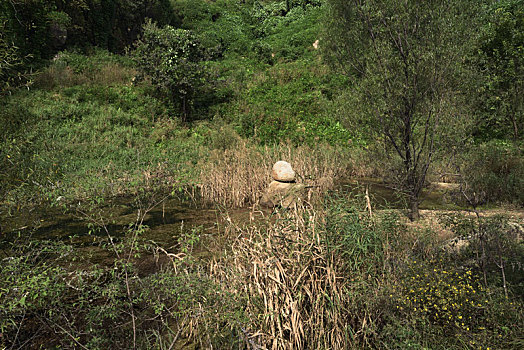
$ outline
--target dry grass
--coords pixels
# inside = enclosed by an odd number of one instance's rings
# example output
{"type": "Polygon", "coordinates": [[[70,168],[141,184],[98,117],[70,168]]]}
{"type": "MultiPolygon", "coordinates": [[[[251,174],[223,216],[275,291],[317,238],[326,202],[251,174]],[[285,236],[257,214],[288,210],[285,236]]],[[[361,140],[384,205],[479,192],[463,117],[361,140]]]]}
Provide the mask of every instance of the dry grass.
{"type": "Polygon", "coordinates": [[[310,208],[304,207],[295,209],[278,215],[274,223],[267,222],[269,226],[251,225],[241,228],[235,227],[232,223],[229,229],[235,232],[230,254],[224,258],[211,264],[211,273],[223,286],[227,286],[229,293],[248,295],[246,313],[250,317],[249,324],[245,327],[246,335],[246,344],[250,348],[287,349],[341,349],[348,348],[350,341],[348,337],[347,320],[343,315],[345,290],[348,280],[342,276],[343,262],[328,251],[316,228],[317,214],[310,208]]]}
{"type": "Polygon", "coordinates": [[[133,77],[137,75],[137,71],[134,69],[127,68],[115,63],[110,63],[102,67],[100,71],[93,74],[90,77],[91,82],[95,84],[104,85],[110,86],[116,84],[125,84],[130,82],[133,77]]]}
{"type": "Polygon", "coordinates": [[[88,82],[89,78],[82,74],[76,74],[69,66],[61,67],[63,66],[52,65],[42,72],[37,75],[35,79],[35,86],[41,88],[52,89],[56,87],[69,87],[84,84],[88,82]]]}
{"type": "Polygon", "coordinates": [[[35,86],[40,88],[51,89],[59,87],[63,88],[86,84],[95,84],[111,86],[117,84],[125,84],[131,82],[132,77],[136,75],[136,70],[114,63],[108,63],[99,70],[91,72],[84,72],[80,73],[74,72],[72,67],[55,64],[50,66],[38,74],[35,79],[35,86]]]}
{"type": "Polygon", "coordinates": [[[307,146],[299,146],[281,145],[263,148],[254,146],[246,142],[238,142],[234,148],[223,150],[214,150],[211,155],[201,166],[202,171],[199,180],[202,196],[205,201],[215,202],[228,207],[238,207],[256,203],[272,180],[271,175],[271,170],[274,163],[280,160],[288,161],[296,172],[298,176],[297,182],[310,186],[311,192],[324,192],[332,188],[339,179],[348,177],[352,175],[354,162],[351,158],[347,149],[342,150],[334,148],[328,145],[322,145],[314,149],[307,146]]]}

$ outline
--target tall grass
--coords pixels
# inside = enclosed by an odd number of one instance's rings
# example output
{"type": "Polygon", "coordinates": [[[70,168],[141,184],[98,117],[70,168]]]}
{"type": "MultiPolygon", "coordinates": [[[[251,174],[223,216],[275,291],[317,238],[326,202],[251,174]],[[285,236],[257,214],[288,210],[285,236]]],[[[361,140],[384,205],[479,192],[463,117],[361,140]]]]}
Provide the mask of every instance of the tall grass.
{"type": "Polygon", "coordinates": [[[72,51],[65,51],[58,53],[49,66],[36,74],[35,83],[35,87],[43,89],[61,89],[83,84],[111,86],[123,84],[130,84],[133,78],[136,74],[136,70],[132,67],[128,58],[111,54],[107,51],[96,49],[92,54],[88,56],[72,51]]]}
{"type": "MultiPolygon", "coordinates": [[[[225,234],[230,245],[223,249],[228,253],[210,263],[210,272],[217,284],[222,285],[223,293],[243,302],[245,318],[241,326],[247,348],[286,349],[346,349],[365,348],[400,349],[415,347],[450,349],[487,347],[506,348],[511,344],[519,344],[518,335],[522,327],[517,326],[522,318],[522,306],[517,292],[513,294],[490,281],[481,288],[482,274],[474,263],[458,255],[451,255],[438,248],[443,242],[432,229],[408,226],[393,212],[377,212],[372,216],[360,209],[364,203],[346,198],[330,198],[323,209],[314,209],[310,206],[296,206],[290,210],[278,211],[262,222],[252,222],[242,226],[229,221],[225,234]],[[432,237],[420,237],[421,230],[427,235],[432,237]],[[500,335],[507,331],[507,339],[500,335]]],[[[517,291],[518,280],[513,280],[513,290],[517,291]]],[[[509,239],[508,232],[499,232],[509,239]]]]}
{"type": "Polygon", "coordinates": [[[239,207],[257,202],[271,181],[271,170],[274,163],[280,160],[284,160],[290,163],[298,175],[298,181],[310,186],[313,192],[322,192],[331,189],[338,179],[345,178],[351,175],[353,170],[351,157],[348,150],[333,147],[328,145],[312,148],[308,146],[293,146],[284,144],[261,147],[242,141],[229,149],[212,151],[209,157],[200,163],[201,170],[199,180],[203,200],[221,204],[230,207],[239,207]]]}
{"type": "Polygon", "coordinates": [[[464,189],[464,193],[469,199],[470,204],[483,204],[489,202],[509,202],[520,206],[524,206],[524,159],[522,156],[522,147],[502,142],[497,142],[494,141],[481,145],[464,156],[465,160],[461,172],[463,176],[462,180],[464,189]]]}
{"type": "Polygon", "coordinates": [[[250,320],[245,326],[252,348],[291,349],[345,349],[369,343],[377,323],[381,322],[379,308],[382,298],[381,286],[374,281],[383,274],[385,245],[381,238],[380,226],[375,226],[369,217],[356,211],[345,204],[339,211],[332,212],[314,209],[309,206],[296,206],[293,210],[278,212],[264,224],[254,223],[241,227],[230,224],[228,231],[233,237],[229,254],[211,264],[211,273],[222,285],[227,286],[227,292],[246,296],[246,312],[250,320]],[[338,224],[332,225],[327,223],[338,218],[338,224]]]}
{"type": "Polygon", "coordinates": [[[242,293],[250,296],[246,311],[251,317],[248,332],[252,342],[274,349],[303,348],[307,346],[314,348],[343,348],[348,342],[344,319],[337,317],[341,313],[344,287],[348,283],[342,277],[339,261],[330,258],[321,242],[319,233],[309,229],[315,225],[316,215],[306,207],[303,212],[294,212],[292,216],[279,217],[276,223],[266,228],[247,227],[243,229],[238,239],[234,241],[231,256],[211,268],[225,285],[230,286],[232,292],[242,293]]]}

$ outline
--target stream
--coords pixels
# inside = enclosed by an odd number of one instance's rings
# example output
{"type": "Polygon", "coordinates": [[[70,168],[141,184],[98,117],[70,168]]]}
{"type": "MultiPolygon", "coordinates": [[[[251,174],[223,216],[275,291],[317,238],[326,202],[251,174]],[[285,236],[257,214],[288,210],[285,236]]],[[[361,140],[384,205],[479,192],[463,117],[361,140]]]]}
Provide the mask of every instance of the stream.
{"type": "MultiPolygon", "coordinates": [[[[108,200],[107,205],[89,215],[78,210],[69,210],[65,212],[63,208],[50,206],[36,207],[0,217],[0,259],[6,255],[10,244],[17,241],[42,240],[60,240],[85,252],[86,259],[93,263],[111,263],[113,254],[107,249],[101,249],[101,245],[108,242],[108,234],[116,240],[124,235],[131,225],[137,222],[139,207],[133,197],[121,197],[108,200]],[[93,229],[95,220],[98,224],[103,223],[103,229],[93,229]]],[[[172,198],[168,197],[148,211],[142,222],[147,228],[141,235],[142,239],[155,244],[169,251],[176,251],[181,234],[195,233],[203,244],[198,244],[194,254],[207,257],[213,254],[211,250],[220,250],[218,237],[224,226],[225,217],[229,217],[236,222],[247,222],[257,216],[270,214],[271,210],[261,210],[248,207],[223,211],[219,209],[206,207],[197,202],[172,198]]],[[[367,186],[373,209],[402,209],[406,207],[405,202],[388,186],[373,179],[352,179],[340,183],[334,191],[339,195],[351,197],[363,196],[367,186]]],[[[449,210],[458,209],[457,205],[448,199],[447,191],[440,188],[425,194],[419,209],[449,210]]]]}

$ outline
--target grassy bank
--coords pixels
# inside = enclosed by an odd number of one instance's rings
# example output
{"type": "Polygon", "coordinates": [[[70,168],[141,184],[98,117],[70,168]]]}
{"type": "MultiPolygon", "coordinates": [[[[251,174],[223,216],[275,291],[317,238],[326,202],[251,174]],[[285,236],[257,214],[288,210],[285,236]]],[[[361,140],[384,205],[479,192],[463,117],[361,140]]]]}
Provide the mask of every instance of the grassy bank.
{"type": "MultiPolygon", "coordinates": [[[[330,103],[325,98],[311,103],[305,110],[301,105],[308,89],[314,95],[324,86],[315,86],[324,73],[307,66],[284,62],[268,69],[246,66],[254,80],[232,95],[228,104],[217,104],[214,110],[201,109],[203,119],[186,125],[178,121],[176,110],[160,98],[148,81],[135,82],[136,71],[128,58],[95,49],[89,56],[73,52],[62,52],[45,68],[37,73],[32,89],[1,98],[4,119],[1,157],[3,166],[1,173],[3,205],[10,207],[20,207],[58,198],[69,200],[83,199],[95,196],[107,197],[135,191],[137,183],[153,179],[169,191],[187,187],[201,188],[205,199],[238,206],[254,202],[267,182],[271,164],[284,157],[293,162],[303,176],[327,179],[331,182],[352,172],[351,150],[346,147],[348,133],[334,121],[316,123],[314,118],[322,116],[320,104],[330,103]],[[279,115],[281,122],[242,107],[240,103],[259,108],[272,115],[267,106],[284,105],[279,115]],[[283,79],[304,73],[305,80],[283,79]],[[286,100],[285,104],[276,103],[270,95],[286,100]],[[278,90],[266,89],[269,83],[278,90]],[[228,179],[229,183],[222,183],[220,177],[228,179]],[[213,118],[205,113],[215,113],[213,118]]],[[[225,88],[242,86],[237,71],[225,77],[231,80],[225,88]]],[[[219,69],[226,70],[230,61],[225,61],[219,69]]]]}

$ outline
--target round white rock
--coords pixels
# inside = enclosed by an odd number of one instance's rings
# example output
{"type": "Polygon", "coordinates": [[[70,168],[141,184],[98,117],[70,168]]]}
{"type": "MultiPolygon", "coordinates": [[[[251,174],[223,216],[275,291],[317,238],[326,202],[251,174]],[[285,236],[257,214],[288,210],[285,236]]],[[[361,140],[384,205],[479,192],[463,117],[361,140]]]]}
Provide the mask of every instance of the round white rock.
{"type": "Polygon", "coordinates": [[[284,182],[290,182],[295,181],[295,175],[296,175],[294,171],[289,163],[285,161],[279,161],[274,164],[274,165],[272,169],[272,176],[274,180],[284,182]]]}

